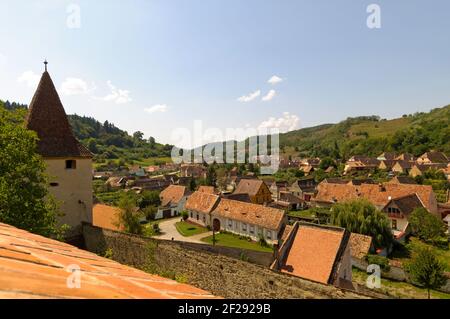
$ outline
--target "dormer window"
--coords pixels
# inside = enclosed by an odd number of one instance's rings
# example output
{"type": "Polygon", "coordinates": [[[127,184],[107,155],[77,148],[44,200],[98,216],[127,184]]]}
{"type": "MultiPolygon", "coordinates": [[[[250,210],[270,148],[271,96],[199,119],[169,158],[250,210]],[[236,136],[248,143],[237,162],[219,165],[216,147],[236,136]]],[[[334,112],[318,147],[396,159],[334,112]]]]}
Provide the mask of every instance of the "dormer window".
{"type": "Polygon", "coordinates": [[[66,160],[66,169],[76,169],[76,160],[66,160]]]}

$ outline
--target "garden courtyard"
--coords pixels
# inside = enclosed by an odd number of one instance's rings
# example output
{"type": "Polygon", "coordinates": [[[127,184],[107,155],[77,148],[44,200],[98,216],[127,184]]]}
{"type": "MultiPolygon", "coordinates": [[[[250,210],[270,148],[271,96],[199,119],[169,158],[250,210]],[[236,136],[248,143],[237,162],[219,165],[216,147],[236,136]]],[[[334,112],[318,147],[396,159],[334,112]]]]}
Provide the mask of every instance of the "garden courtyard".
{"type": "MultiPolygon", "coordinates": [[[[204,227],[186,221],[182,221],[181,217],[176,217],[166,220],[158,221],[160,231],[160,235],[151,236],[160,239],[180,241],[213,245],[213,232],[204,227]]],[[[268,245],[264,246],[257,242],[251,241],[244,237],[228,233],[215,233],[216,245],[237,248],[266,252],[272,252],[273,248],[268,245]]]]}

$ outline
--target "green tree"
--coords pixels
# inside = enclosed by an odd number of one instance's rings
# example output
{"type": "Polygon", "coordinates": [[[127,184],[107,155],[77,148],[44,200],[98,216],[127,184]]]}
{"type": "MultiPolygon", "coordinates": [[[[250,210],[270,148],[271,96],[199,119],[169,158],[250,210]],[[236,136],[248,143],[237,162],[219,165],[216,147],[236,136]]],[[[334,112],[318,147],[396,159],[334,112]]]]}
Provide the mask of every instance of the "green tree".
{"type": "Polygon", "coordinates": [[[149,220],[154,220],[157,212],[157,207],[155,206],[149,205],[151,206],[147,206],[142,210],[146,218],[146,220],[151,221],[149,220]]]}
{"type": "Polygon", "coordinates": [[[411,214],[409,220],[410,225],[414,234],[423,240],[432,242],[445,235],[445,225],[442,220],[430,213],[424,208],[416,208],[411,214]]]}
{"type": "Polygon", "coordinates": [[[138,206],[142,209],[146,208],[148,206],[159,206],[160,204],[160,199],[159,194],[161,194],[157,191],[143,191],[138,201],[138,206]]]}
{"type": "Polygon", "coordinates": [[[209,165],[207,169],[206,184],[208,186],[215,186],[216,181],[217,177],[216,172],[214,165],[209,165]]]}
{"type": "Polygon", "coordinates": [[[373,237],[375,247],[389,247],[393,239],[388,219],[385,214],[378,210],[371,203],[364,199],[357,200],[340,203],[333,205],[331,212],[331,224],[345,228],[351,232],[367,235],[373,237]]]}
{"type": "Polygon", "coordinates": [[[126,232],[133,234],[142,235],[144,230],[142,225],[140,221],[141,214],[137,212],[137,201],[135,195],[130,192],[122,193],[118,203],[118,205],[121,210],[118,217],[119,217],[118,226],[122,226],[126,232]]]}
{"type": "Polygon", "coordinates": [[[335,167],[336,165],[335,161],[331,158],[330,157],[326,157],[322,159],[320,163],[320,168],[323,170],[325,170],[330,167],[335,167]]]}
{"type": "Polygon", "coordinates": [[[414,283],[427,289],[428,295],[428,299],[430,299],[430,289],[437,289],[441,287],[446,283],[447,279],[444,273],[444,265],[438,260],[436,256],[431,249],[427,247],[428,248],[420,248],[415,252],[413,253],[413,257],[410,262],[406,265],[406,269],[414,283]]]}
{"type": "Polygon", "coordinates": [[[26,129],[23,124],[24,111],[9,112],[0,107],[0,221],[28,231],[48,237],[54,237],[61,239],[67,226],[59,227],[57,223],[58,209],[54,198],[50,196],[47,187],[49,182],[45,172],[45,165],[42,159],[36,152],[37,137],[35,133],[26,129]]]}

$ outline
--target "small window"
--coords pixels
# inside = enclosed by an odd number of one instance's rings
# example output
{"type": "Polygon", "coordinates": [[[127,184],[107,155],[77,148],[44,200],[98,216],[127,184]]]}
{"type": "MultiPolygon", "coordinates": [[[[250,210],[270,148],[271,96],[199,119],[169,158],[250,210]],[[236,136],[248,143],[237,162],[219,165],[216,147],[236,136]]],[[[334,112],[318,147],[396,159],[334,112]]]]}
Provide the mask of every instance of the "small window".
{"type": "Polygon", "coordinates": [[[74,160],[66,160],[66,169],[76,169],[76,161],[74,160]]]}
{"type": "Polygon", "coordinates": [[[203,216],[203,223],[207,222],[206,221],[206,218],[204,214],[203,216]]]}
{"type": "Polygon", "coordinates": [[[392,222],[392,228],[393,230],[397,230],[397,220],[393,219],[392,222]]]}
{"type": "Polygon", "coordinates": [[[254,234],[254,226],[250,226],[250,233],[254,234]]]}
{"type": "Polygon", "coordinates": [[[246,224],[242,224],[242,229],[243,231],[247,231],[247,225],[246,224]]]}
{"type": "Polygon", "coordinates": [[[199,220],[199,216],[200,215],[196,214],[196,219],[199,220]]]}
{"type": "Polygon", "coordinates": [[[190,217],[193,218],[193,214],[194,213],[190,212],[190,217]]]}
{"type": "Polygon", "coordinates": [[[229,227],[232,227],[233,225],[233,224],[232,220],[229,220],[228,223],[229,227]]]}
{"type": "Polygon", "coordinates": [[[59,183],[55,182],[51,182],[50,185],[51,187],[55,187],[59,186],[59,183]]]}
{"type": "Polygon", "coordinates": [[[267,231],[267,238],[270,239],[272,238],[271,233],[272,235],[271,231],[267,231]]]}

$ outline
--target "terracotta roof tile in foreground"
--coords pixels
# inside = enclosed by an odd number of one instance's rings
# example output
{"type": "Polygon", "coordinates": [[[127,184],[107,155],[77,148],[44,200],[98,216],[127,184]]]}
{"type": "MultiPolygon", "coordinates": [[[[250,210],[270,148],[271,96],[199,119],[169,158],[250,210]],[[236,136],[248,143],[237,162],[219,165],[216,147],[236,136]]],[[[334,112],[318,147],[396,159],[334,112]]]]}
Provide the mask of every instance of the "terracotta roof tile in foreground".
{"type": "Polygon", "coordinates": [[[216,298],[207,292],[186,284],[182,284],[123,265],[113,261],[79,249],[73,246],[24,231],[8,225],[0,223],[0,298],[76,298],[109,299],[113,298],[128,299],[157,299],[216,298]],[[69,276],[76,277],[69,270],[74,264],[80,268],[80,288],[72,288],[67,284],[69,276]]]}

